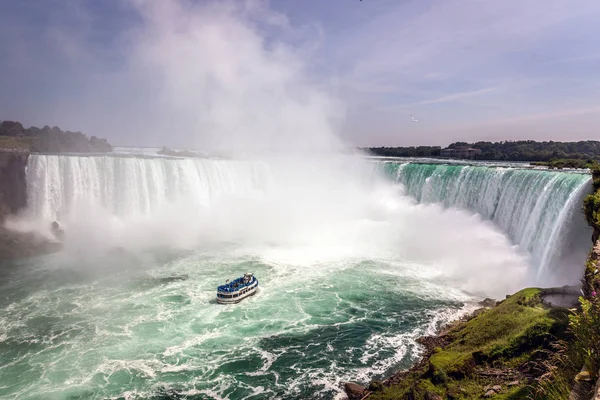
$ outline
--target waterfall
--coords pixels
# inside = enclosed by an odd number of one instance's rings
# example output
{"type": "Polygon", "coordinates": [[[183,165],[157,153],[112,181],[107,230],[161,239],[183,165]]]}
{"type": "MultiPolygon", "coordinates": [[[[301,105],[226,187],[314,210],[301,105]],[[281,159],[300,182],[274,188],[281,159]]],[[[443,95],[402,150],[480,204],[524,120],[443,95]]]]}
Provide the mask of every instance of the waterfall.
{"type": "Polygon", "coordinates": [[[31,155],[27,167],[27,184],[28,210],[33,218],[47,221],[59,220],[68,213],[73,203],[80,202],[90,206],[101,206],[114,215],[121,216],[140,214],[149,214],[169,202],[187,201],[199,206],[206,206],[223,195],[240,193],[249,194],[268,188],[270,174],[268,166],[260,162],[200,159],[189,159],[111,156],[31,155]]]}
{"type": "Polygon", "coordinates": [[[554,263],[564,263],[572,246],[579,246],[578,240],[585,238],[584,247],[588,247],[589,233],[582,218],[581,209],[582,197],[589,191],[591,177],[587,174],[503,167],[407,163],[386,163],[384,167],[388,175],[404,186],[406,193],[423,203],[442,203],[447,207],[457,207],[467,209],[478,213],[504,230],[512,241],[531,254],[540,276],[554,263]]]}
{"type": "MultiPolygon", "coordinates": [[[[332,217],[352,197],[369,190],[366,185],[356,185],[356,192],[335,191],[336,182],[353,176],[355,181],[370,180],[362,175],[363,170],[346,169],[345,175],[332,175],[325,179],[327,166],[303,164],[285,171],[265,162],[253,161],[127,156],[101,155],[78,156],[72,155],[30,155],[27,168],[28,216],[47,225],[49,221],[65,219],[76,204],[81,204],[92,213],[96,206],[117,217],[151,215],[167,205],[184,205],[199,209],[218,203],[222,212],[229,214],[233,224],[265,225],[270,228],[303,222],[310,225],[310,216],[330,217],[332,225],[345,219],[332,217]],[[228,197],[246,198],[263,194],[275,186],[286,182],[277,198],[279,214],[274,210],[253,220],[250,212],[228,208],[221,200],[228,197]],[[301,210],[293,204],[282,204],[292,198],[303,197],[309,206],[301,210]],[[301,179],[316,181],[313,185],[302,185],[293,172],[304,171],[301,179]],[[336,205],[328,208],[317,205],[326,201],[336,205]],[[328,193],[328,199],[322,199],[322,189],[328,193]],[[263,224],[268,215],[271,225],[263,224]]],[[[582,199],[590,187],[590,176],[586,174],[503,167],[386,162],[380,163],[366,175],[381,172],[403,186],[405,193],[422,203],[441,203],[447,207],[456,207],[476,212],[502,229],[511,240],[530,255],[538,276],[553,275],[575,276],[565,264],[579,268],[587,249],[590,233],[580,212],[582,199]]]]}

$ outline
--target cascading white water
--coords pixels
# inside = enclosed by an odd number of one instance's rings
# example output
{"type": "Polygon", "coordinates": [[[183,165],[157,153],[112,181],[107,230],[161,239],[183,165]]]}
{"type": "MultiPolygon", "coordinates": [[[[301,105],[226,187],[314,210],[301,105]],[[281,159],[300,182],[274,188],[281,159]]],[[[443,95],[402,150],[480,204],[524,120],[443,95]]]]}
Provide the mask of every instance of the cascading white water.
{"type": "MultiPolygon", "coordinates": [[[[187,207],[184,216],[191,223],[190,216],[217,203],[221,211],[231,216],[226,227],[230,232],[242,225],[264,225],[267,229],[269,217],[276,225],[295,226],[291,231],[305,233],[325,218],[340,225],[344,225],[348,215],[338,215],[342,203],[349,203],[348,213],[354,206],[346,199],[370,188],[363,186],[333,190],[337,179],[345,179],[347,175],[355,176],[365,171],[359,168],[348,173],[348,169],[358,164],[344,165],[345,175],[324,177],[328,172],[305,164],[286,170],[258,161],[165,158],[155,157],[32,155],[29,160],[27,178],[29,217],[39,221],[65,220],[78,205],[88,210],[102,209],[107,216],[126,217],[152,215],[173,204],[187,207]],[[277,205],[266,210],[242,209],[239,203],[227,203],[233,197],[250,198],[264,194],[272,188],[275,174],[280,182],[290,181],[272,199],[277,205]],[[300,199],[311,206],[303,214],[293,203],[300,199]],[[293,182],[314,178],[310,191],[293,182]],[[321,190],[329,197],[320,204],[321,190]]],[[[390,176],[404,187],[406,193],[422,203],[442,203],[447,207],[457,207],[477,212],[503,230],[511,240],[530,254],[538,276],[544,276],[549,268],[561,279],[569,275],[567,263],[573,253],[583,255],[589,234],[578,211],[582,196],[589,186],[589,176],[585,174],[556,172],[511,168],[459,165],[386,163],[383,167],[390,176]]],[[[282,229],[270,230],[268,239],[281,238],[282,229]]],[[[213,231],[222,230],[224,218],[217,224],[206,227],[213,231]]],[[[245,236],[255,236],[259,233],[254,230],[245,236]]],[[[330,235],[339,236],[340,232],[332,231],[330,235]]],[[[366,180],[358,176],[356,182],[366,180]]],[[[579,257],[573,264],[579,265],[579,257]]],[[[244,199],[243,207],[249,206],[244,199]]]]}
{"type": "MultiPolygon", "coordinates": [[[[421,353],[415,339],[464,313],[485,295],[499,297],[541,280],[531,279],[532,258],[509,241],[508,236],[537,252],[543,242],[564,243],[567,229],[589,177],[558,173],[480,168],[377,164],[356,157],[268,158],[264,162],[110,156],[31,155],[27,173],[30,217],[44,224],[58,218],[65,229],[65,251],[27,262],[0,282],[0,398],[118,398],[199,397],[212,399],[261,397],[294,399],[339,397],[342,381],[380,379],[394,369],[409,367],[421,353]],[[254,272],[260,281],[259,293],[232,308],[214,303],[216,285],[247,270],[254,272]],[[420,168],[433,172],[414,174],[420,168]],[[444,181],[444,168],[451,172],[444,181]]],[[[581,265],[560,283],[569,283],[580,276],[581,265]]]]}
{"type": "MultiPolygon", "coordinates": [[[[582,244],[576,242],[581,239],[586,248],[590,232],[586,227],[580,211],[582,197],[590,188],[590,176],[586,174],[545,171],[529,169],[459,165],[426,164],[412,163],[405,164],[395,163],[386,164],[387,172],[406,188],[406,193],[425,203],[442,203],[448,207],[458,207],[474,211],[491,220],[506,233],[516,243],[531,254],[540,276],[555,264],[563,265],[570,255],[570,246],[582,244]]],[[[580,265],[582,260],[577,260],[576,265],[580,265]]],[[[584,254],[585,250],[576,252],[584,254]]]]}
{"type": "Polygon", "coordinates": [[[49,221],[63,219],[76,203],[104,208],[111,214],[117,216],[125,216],[151,214],[167,204],[184,201],[190,202],[195,206],[205,206],[225,195],[239,193],[250,195],[254,192],[261,192],[268,188],[271,176],[268,166],[261,162],[222,160],[93,156],[31,155],[28,163],[27,176],[28,209],[33,218],[49,221]]]}

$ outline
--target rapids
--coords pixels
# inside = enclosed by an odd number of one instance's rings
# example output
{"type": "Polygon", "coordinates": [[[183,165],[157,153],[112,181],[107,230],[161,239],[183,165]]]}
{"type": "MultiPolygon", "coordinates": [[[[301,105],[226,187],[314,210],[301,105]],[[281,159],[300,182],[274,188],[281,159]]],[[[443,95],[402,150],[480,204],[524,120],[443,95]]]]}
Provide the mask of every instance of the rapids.
{"type": "Polygon", "coordinates": [[[378,163],[341,159],[304,163],[300,160],[222,160],[119,156],[76,156],[32,155],[27,170],[29,206],[19,223],[44,229],[51,220],[60,220],[67,234],[64,252],[1,267],[0,283],[0,397],[24,399],[178,399],[336,398],[341,395],[341,381],[382,378],[395,369],[409,367],[420,355],[415,338],[472,309],[483,296],[502,296],[527,284],[551,281],[570,283],[578,277],[571,270],[586,256],[567,238],[589,235],[577,209],[589,183],[589,175],[477,166],[378,163]],[[246,271],[253,271],[260,281],[259,294],[232,307],[215,304],[215,286],[246,271]],[[558,266],[552,259],[569,260],[558,266]]]}

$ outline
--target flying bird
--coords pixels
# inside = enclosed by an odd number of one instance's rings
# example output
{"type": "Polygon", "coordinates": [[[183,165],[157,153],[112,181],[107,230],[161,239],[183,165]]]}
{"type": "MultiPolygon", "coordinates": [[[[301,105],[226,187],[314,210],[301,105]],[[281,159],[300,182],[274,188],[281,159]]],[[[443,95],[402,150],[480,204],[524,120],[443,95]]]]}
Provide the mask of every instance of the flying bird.
{"type": "Polygon", "coordinates": [[[416,123],[419,122],[418,120],[414,118],[412,114],[409,116],[411,116],[412,122],[416,123]]]}

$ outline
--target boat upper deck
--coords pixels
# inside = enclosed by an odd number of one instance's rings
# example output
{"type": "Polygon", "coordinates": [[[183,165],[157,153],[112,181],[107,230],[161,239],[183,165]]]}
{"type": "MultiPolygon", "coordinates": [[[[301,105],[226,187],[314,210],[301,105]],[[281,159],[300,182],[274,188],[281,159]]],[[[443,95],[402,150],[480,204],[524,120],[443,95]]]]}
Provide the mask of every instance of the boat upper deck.
{"type": "Polygon", "coordinates": [[[224,292],[228,293],[235,292],[254,285],[257,281],[255,277],[250,274],[247,274],[242,277],[236,279],[223,285],[218,286],[217,290],[220,292],[224,292]]]}

